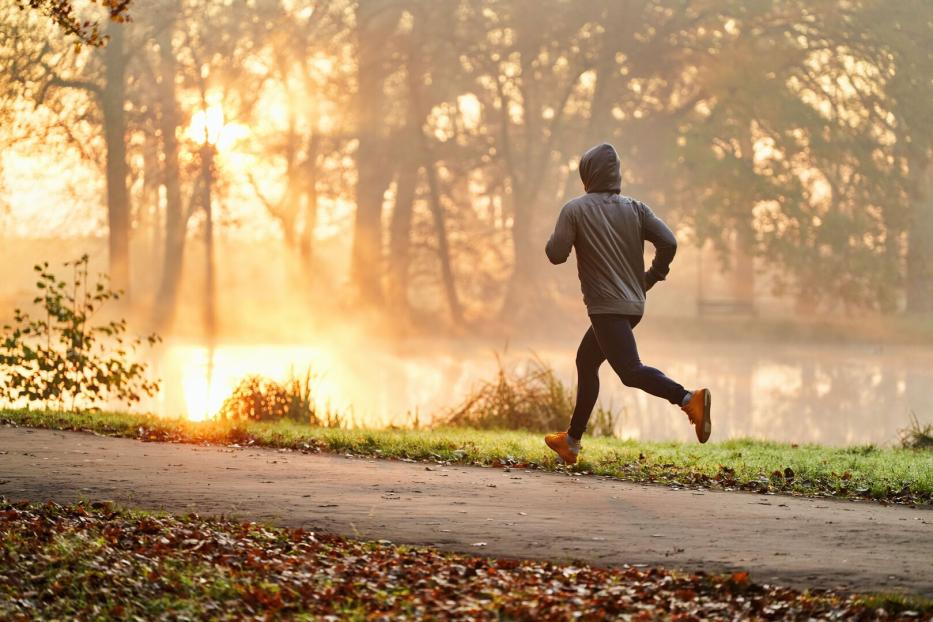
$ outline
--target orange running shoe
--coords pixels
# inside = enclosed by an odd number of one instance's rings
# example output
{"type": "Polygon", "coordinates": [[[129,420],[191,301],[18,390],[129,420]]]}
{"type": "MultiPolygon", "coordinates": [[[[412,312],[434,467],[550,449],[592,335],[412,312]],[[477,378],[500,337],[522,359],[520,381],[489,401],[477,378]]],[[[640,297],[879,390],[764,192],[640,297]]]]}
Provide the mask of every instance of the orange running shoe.
{"type": "Polygon", "coordinates": [[[547,446],[558,454],[560,460],[569,465],[572,465],[576,463],[580,447],[578,443],[571,444],[567,431],[545,435],[544,439],[547,446]]]}
{"type": "Polygon", "coordinates": [[[705,443],[709,439],[711,432],[711,420],[710,416],[711,404],[711,395],[709,389],[703,388],[695,391],[687,404],[681,408],[687,415],[693,425],[694,425],[697,437],[700,443],[705,443]]]}

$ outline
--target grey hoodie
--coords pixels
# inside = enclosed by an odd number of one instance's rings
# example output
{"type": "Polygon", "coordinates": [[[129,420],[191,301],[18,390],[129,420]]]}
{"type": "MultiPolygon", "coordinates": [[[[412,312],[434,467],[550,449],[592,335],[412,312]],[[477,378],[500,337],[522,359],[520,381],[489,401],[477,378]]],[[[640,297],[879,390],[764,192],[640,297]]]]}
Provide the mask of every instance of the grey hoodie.
{"type": "Polygon", "coordinates": [[[561,210],[553,233],[546,245],[547,256],[553,264],[565,263],[572,248],[576,249],[579,278],[588,315],[609,314],[643,315],[645,303],[645,292],[659,280],[664,280],[676,251],[676,238],[668,227],[643,203],[620,194],[621,180],[619,156],[611,144],[601,144],[587,151],[581,159],[579,169],[586,193],[568,202],[561,210]],[[650,270],[644,271],[644,240],[650,241],[657,249],[650,270]]]}

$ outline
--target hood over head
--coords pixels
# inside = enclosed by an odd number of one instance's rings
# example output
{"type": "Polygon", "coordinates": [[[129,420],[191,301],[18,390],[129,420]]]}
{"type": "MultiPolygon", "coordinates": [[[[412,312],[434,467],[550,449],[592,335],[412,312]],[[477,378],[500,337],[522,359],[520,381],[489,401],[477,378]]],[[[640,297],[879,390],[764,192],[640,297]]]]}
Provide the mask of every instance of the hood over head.
{"type": "Polygon", "coordinates": [[[614,147],[606,142],[590,149],[582,156],[579,167],[579,171],[586,193],[606,192],[619,193],[621,189],[620,159],[614,147]]]}

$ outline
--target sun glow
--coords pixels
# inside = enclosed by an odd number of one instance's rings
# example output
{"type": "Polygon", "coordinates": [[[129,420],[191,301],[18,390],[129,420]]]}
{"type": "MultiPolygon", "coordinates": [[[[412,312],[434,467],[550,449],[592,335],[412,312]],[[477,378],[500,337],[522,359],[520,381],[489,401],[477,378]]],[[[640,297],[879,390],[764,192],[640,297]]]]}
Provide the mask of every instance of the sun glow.
{"type": "Polygon", "coordinates": [[[222,106],[218,103],[211,103],[206,108],[198,110],[194,113],[186,132],[187,138],[193,142],[201,144],[205,142],[215,146],[219,152],[231,151],[235,143],[249,134],[249,130],[245,125],[238,123],[226,123],[222,106]]]}
{"type": "Polygon", "coordinates": [[[352,338],[347,343],[307,345],[266,344],[262,345],[224,344],[215,348],[212,359],[203,345],[171,343],[163,352],[156,371],[163,380],[163,387],[157,403],[150,406],[161,415],[171,417],[183,416],[198,421],[215,417],[225,401],[244,378],[255,374],[281,383],[293,378],[303,379],[309,369],[312,374],[312,399],[318,410],[338,413],[345,422],[377,427],[404,424],[411,413],[418,412],[422,414],[442,412],[464,394],[476,378],[486,377],[494,371],[494,358],[485,356],[464,363],[456,353],[431,351],[420,357],[402,356],[396,353],[367,351],[361,356],[358,344],[352,338]]]}
{"type": "Polygon", "coordinates": [[[482,109],[481,103],[475,94],[468,93],[457,97],[457,103],[462,119],[463,124],[466,130],[473,131],[477,129],[481,121],[482,109]]]}
{"type": "Polygon", "coordinates": [[[211,355],[206,347],[200,346],[186,346],[177,345],[170,349],[170,359],[167,364],[181,380],[181,404],[176,398],[166,405],[183,411],[188,419],[197,421],[209,419],[217,415],[227,397],[231,395],[239,382],[251,375],[260,375],[283,383],[291,377],[302,377],[310,367],[314,373],[315,404],[320,409],[345,407],[340,401],[341,390],[329,374],[319,372],[333,368],[328,353],[317,348],[297,346],[220,346],[211,355]]]}

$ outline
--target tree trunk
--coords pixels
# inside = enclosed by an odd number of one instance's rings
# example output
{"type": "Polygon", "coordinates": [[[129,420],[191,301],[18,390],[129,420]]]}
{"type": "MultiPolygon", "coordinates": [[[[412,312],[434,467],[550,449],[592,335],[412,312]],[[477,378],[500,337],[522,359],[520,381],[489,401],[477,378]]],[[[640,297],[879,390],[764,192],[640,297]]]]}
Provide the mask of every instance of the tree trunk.
{"type": "Polygon", "coordinates": [[[216,310],[216,280],[214,256],[215,252],[214,235],[214,224],[212,204],[213,169],[214,146],[205,140],[200,153],[202,185],[201,205],[205,213],[205,272],[204,311],[205,331],[209,348],[213,347],[217,333],[216,310]]]}
{"type": "Polygon", "coordinates": [[[514,201],[512,235],[514,254],[514,263],[500,315],[503,319],[514,323],[521,320],[525,313],[535,308],[541,294],[537,275],[544,261],[544,241],[535,245],[533,221],[531,209],[537,199],[538,192],[522,192],[520,188],[513,188],[512,197],[514,201]]]}
{"type": "Polygon", "coordinates": [[[129,259],[130,215],[127,179],[126,147],[125,143],[126,127],[124,111],[126,58],[124,50],[124,25],[112,22],[108,28],[109,41],[104,50],[105,84],[102,94],[102,105],[106,151],[106,178],[109,234],[109,261],[111,282],[115,288],[125,292],[125,299],[129,300],[129,259]]]}
{"type": "Polygon", "coordinates": [[[450,250],[446,228],[446,219],[441,197],[434,161],[423,144],[424,167],[429,189],[429,203],[432,215],[438,247],[438,255],[441,271],[442,282],[448,307],[452,320],[457,324],[461,324],[463,320],[462,308],[456,289],[455,278],[453,274],[450,250]]]}
{"type": "Polygon", "coordinates": [[[412,30],[408,56],[409,122],[420,156],[421,163],[425,171],[429,194],[428,206],[431,212],[437,244],[442,283],[449,312],[454,323],[460,325],[463,321],[462,307],[457,293],[446,226],[446,216],[441,196],[441,191],[431,147],[422,127],[423,122],[427,115],[427,107],[424,102],[422,87],[425,75],[420,59],[425,52],[421,37],[424,27],[421,23],[424,16],[418,16],[412,30]]]}
{"type": "MultiPolygon", "coordinates": [[[[613,136],[612,97],[612,87],[617,83],[619,75],[619,67],[616,56],[631,39],[634,27],[637,21],[635,16],[640,15],[641,8],[630,2],[622,2],[618,0],[610,0],[604,8],[605,29],[600,40],[598,58],[594,67],[595,77],[594,89],[585,131],[579,144],[577,156],[581,155],[589,148],[603,142],[610,142],[613,136]]],[[[583,189],[578,171],[571,171],[565,183],[562,200],[565,202],[582,193],[583,189]]]]}
{"type": "MultiPolygon", "coordinates": [[[[736,218],[733,242],[733,251],[731,277],[731,285],[733,297],[736,301],[753,305],[755,300],[754,292],[755,286],[754,254],[755,244],[753,217],[753,202],[749,201],[747,209],[736,218]]],[[[751,128],[746,128],[740,139],[742,165],[747,167],[753,174],[754,164],[753,160],[754,146],[751,133],[751,128]]]]}
{"type": "Polygon", "coordinates": [[[304,164],[305,173],[303,183],[304,204],[303,209],[303,226],[299,241],[299,252],[303,269],[306,275],[310,275],[313,267],[314,255],[314,233],[317,224],[318,196],[317,178],[318,174],[318,153],[320,149],[320,138],[316,130],[309,141],[308,152],[304,164]]]}
{"type": "Polygon", "coordinates": [[[303,272],[307,276],[311,274],[314,266],[314,232],[317,222],[317,217],[318,197],[316,185],[310,184],[304,196],[305,201],[302,207],[303,213],[303,227],[300,234],[298,243],[299,257],[303,272]]]}
{"type": "Polygon", "coordinates": [[[187,224],[187,216],[182,204],[178,156],[178,143],[176,135],[179,121],[175,84],[176,72],[176,62],[171,42],[173,27],[168,25],[158,35],[160,78],[158,88],[161,110],[159,120],[163,157],[163,181],[166,191],[164,246],[161,281],[154,307],[153,325],[162,331],[171,324],[175,311],[183,264],[187,224]]]}
{"type": "MultiPolygon", "coordinates": [[[[153,266],[158,265],[160,257],[162,225],[160,211],[159,189],[161,182],[159,159],[160,150],[157,137],[153,134],[145,137],[142,153],[143,157],[143,179],[141,196],[136,209],[136,219],[138,230],[142,232],[142,236],[137,236],[137,245],[140,245],[139,238],[143,238],[142,247],[143,256],[147,264],[153,266]]],[[[155,288],[156,274],[147,273],[145,287],[148,292],[155,288]]]]}
{"type": "Polygon", "coordinates": [[[911,222],[908,233],[907,276],[907,301],[906,308],[909,313],[926,314],[933,313],[933,162],[927,167],[920,185],[920,190],[913,205],[911,222]]]}
{"type": "Polygon", "coordinates": [[[733,298],[738,302],[754,305],[755,299],[754,291],[755,285],[754,257],[748,252],[749,246],[742,238],[742,232],[737,232],[733,246],[733,258],[731,274],[731,286],[733,298]]]}
{"type": "Polygon", "coordinates": [[[408,311],[408,281],[410,258],[411,226],[414,200],[418,177],[418,165],[410,158],[405,158],[401,164],[397,179],[396,201],[392,214],[390,226],[388,299],[391,308],[407,315],[408,311]]]}
{"type": "Polygon", "coordinates": [[[397,20],[397,11],[386,6],[386,0],[360,0],[357,11],[358,65],[358,91],[356,101],[358,127],[356,209],[351,260],[351,277],[361,301],[378,302],[381,298],[382,252],[381,237],[381,223],[383,196],[390,179],[386,172],[385,160],[384,105],[385,101],[384,84],[386,73],[384,41],[397,20]]]}

